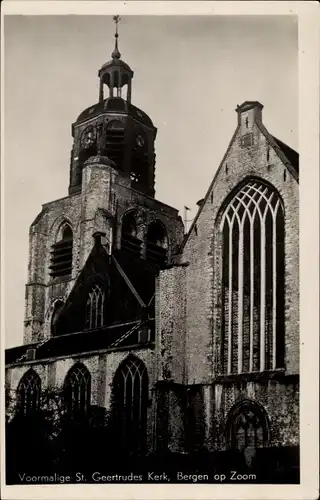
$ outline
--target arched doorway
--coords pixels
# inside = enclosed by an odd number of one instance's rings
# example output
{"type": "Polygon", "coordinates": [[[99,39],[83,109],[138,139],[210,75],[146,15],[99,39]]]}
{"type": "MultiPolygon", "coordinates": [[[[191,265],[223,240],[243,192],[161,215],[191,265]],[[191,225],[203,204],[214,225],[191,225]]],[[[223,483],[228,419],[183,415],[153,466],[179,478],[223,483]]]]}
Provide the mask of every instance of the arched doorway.
{"type": "Polygon", "coordinates": [[[146,449],[147,407],[148,409],[148,377],[147,370],[143,362],[136,357],[130,355],[119,367],[115,375],[113,383],[113,406],[114,428],[116,435],[115,439],[123,452],[132,455],[141,455],[145,453],[146,449]]]}

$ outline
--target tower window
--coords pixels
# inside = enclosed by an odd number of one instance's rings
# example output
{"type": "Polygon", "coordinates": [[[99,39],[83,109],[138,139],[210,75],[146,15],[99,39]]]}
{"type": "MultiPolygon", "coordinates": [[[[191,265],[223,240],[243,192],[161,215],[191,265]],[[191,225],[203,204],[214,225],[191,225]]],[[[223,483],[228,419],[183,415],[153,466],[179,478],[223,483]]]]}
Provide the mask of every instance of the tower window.
{"type": "Polygon", "coordinates": [[[64,304],[64,302],[60,300],[59,300],[55,302],[52,315],[51,322],[51,335],[53,336],[57,335],[57,321],[59,317],[59,315],[64,304]]]}
{"type": "Polygon", "coordinates": [[[95,285],[92,290],[89,294],[86,305],[86,329],[93,329],[98,328],[104,326],[104,320],[105,298],[105,288],[101,285],[95,285]]]}
{"type": "Polygon", "coordinates": [[[29,369],[24,375],[21,380],[18,387],[18,411],[24,415],[29,415],[33,413],[38,411],[40,408],[41,382],[39,375],[32,369],[29,369]]]}
{"type": "Polygon", "coordinates": [[[110,159],[114,161],[119,169],[122,169],[123,165],[124,138],[124,128],[123,123],[119,120],[111,120],[107,126],[106,135],[106,149],[107,155],[110,159]]]}
{"type": "Polygon", "coordinates": [[[160,221],[156,221],[151,224],[148,229],[147,236],[147,247],[146,258],[156,263],[161,266],[165,265],[167,257],[168,241],[166,230],[160,221]]]}
{"type": "Polygon", "coordinates": [[[89,410],[91,395],[91,375],[87,368],[81,363],[76,363],[69,371],[66,377],[64,387],[64,399],[67,410],[74,415],[76,414],[81,415],[85,414],[89,410]]]}
{"type": "Polygon", "coordinates": [[[123,216],[122,223],[121,246],[121,248],[127,250],[140,256],[141,250],[141,240],[137,236],[136,213],[131,211],[123,216]]]}
{"type": "Polygon", "coordinates": [[[282,203],[278,194],[271,186],[252,180],[239,190],[228,205],[223,215],[221,225],[223,244],[222,297],[222,371],[227,374],[277,369],[284,366],[284,217],[282,203]]]}
{"type": "Polygon", "coordinates": [[[73,235],[71,227],[66,223],[59,232],[61,235],[60,239],[52,246],[51,257],[50,274],[52,278],[69,276],[72,272],[72,265],[73,243],[73,235]]]}

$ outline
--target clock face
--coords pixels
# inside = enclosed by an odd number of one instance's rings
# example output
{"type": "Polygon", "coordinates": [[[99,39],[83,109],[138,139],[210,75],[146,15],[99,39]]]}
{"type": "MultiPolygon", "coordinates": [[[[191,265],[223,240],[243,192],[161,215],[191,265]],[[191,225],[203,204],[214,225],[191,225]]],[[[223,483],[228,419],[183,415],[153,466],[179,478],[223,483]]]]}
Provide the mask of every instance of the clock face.
{"type": "Polygon", "coordinates": [[[145,142],[144,139],[141,134],[138,134],[136,137],[136,144],[138,147],[142,147],[143,146],[145,142]]]}
{"type": "Polygon", "coordinates": [[[81,143],[82,147],[87,148],[88,148],[95,142],[96,136],[96,129],[92,126],[88,126],[83,132],[81,138],[81,143]]]}

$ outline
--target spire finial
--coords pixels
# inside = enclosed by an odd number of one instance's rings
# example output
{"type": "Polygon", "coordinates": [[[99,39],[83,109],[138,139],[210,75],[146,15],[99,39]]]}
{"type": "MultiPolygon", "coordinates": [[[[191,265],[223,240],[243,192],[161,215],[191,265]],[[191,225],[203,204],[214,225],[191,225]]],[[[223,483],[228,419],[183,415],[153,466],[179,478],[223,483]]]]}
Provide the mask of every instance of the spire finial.
{"type": "Polygon", "coordinates": [[[118,24],[121,19],[119,15],[115,15],[114,17],[113,15],[113,21],[114,21],[116,25],[115,40],[115,47],[112,53],[112,58],[115,59],[120,59],[121,55],[118,48],[118,24]]]}

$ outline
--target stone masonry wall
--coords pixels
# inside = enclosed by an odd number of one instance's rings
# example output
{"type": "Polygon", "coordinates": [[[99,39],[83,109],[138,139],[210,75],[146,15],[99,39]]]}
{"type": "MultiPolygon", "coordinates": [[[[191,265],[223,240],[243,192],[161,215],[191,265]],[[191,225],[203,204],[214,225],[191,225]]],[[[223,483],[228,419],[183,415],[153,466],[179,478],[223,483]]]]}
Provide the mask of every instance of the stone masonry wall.
{"type": "Polygon", "coordinates": [[[183,236],[183,224],[176,210],[142,194],[130,188],[126,179],[121,176],[111,167],[100,163],[98,158],[88,162],[83,170],[82,190],[80,194],[72,195],[43,205],[42,211],[38,216],[30,229],[28,282],[26,288],[25,323],[24,340],[25,344],[39,341],[51,337],[51,320],[56,300],[65,301],[88,257],[93,245],[93,234],[97,231],[105,232],[108,245],[115,243],[119,249],[121,238],[121,221],[125,212],[132,209],[137,210],[140,236],[143,241],[143,250],[145,245],[148,224],[158,219],[162,222],[167,231],[169,244],[169,256],[177,251],[177,247],[181,244],[183,236]],[[73,231],[73,256],[72,277],[65,279],[56,279],[52,280],[49,274],[50,258],[50,251],[57,238],[61,224],[69,223],[73,231]],[[116,223],[116,230],[113,235],[114,219],[116,223]]]}
{"type": "Polygon", "coordinates": [[[225,427],[228,414],[233,406],[241,401],[249,399],[258,403],[263,406],[268,415],[270,435],[269,446],[273,447],[282,446],[295,446],[299,445],[299,396],[298,379],[294,381],[285,380],[281,381],[273,380],[263,381],[247,381],[224,383],[215,383],[214,389],[212,432],[213,437],[211,446],[215,449],[220,450],[226,447],[225,435],[226,429],[225,427]]]}
{"type": "Polygon", "coordinates": [[[243,134],[249,132],[241,120],[232,143],[216,176],[199,216],[195,222],[183,253],[183,261],[189,262],[187,277],[187,375],[189,383],[206,383],[213,379],[217,368],[213,363],[216,341],[220,333],[220,322],[221,307],[220,301],[221,269],[221,259],[218,242],[219,230],[217,226],[219,211],[227,197],[238,184],[246,178],[255,177],[270,183],[277,189],[284,203],[285,219],[285,330],[286,356],[285,360],[287,373],[297,373],[299,368],[299,204],[298,183],[275,150],[269,146],[265,137],[253,119],[253,115],[249,115],[248,127],[254,137],[254,147],[242,148],[241,142],[243,134]]]}
{"type": "Polygon", "coordinates": [[[186,281],[187,267],[183,266],[179,266],[160,272],[157,284],[156,321],[156,347],[157,369],[157,380],[171,380],[180,384],[185,383],[185,350],[186,328],[186,281]]]}
{"type": "Polygon", "coordinates": [[[148,410],[148,427],[147,431],[148,441],[148,447],[150,450],[152,443],[152,409],[151,405],[152,391],[155,382],[154,375],[154,353],[152,349],[139,349],[85,354],[74,357],[69,357],[46,360],[42,362],[24,362],[23,364],[9,367],[6,370],[6,386],[11,396],[11,406],[10,410],[14,411],[16,397],[16,393],[20,380],[31,366],[41,378],[42,390],[49,388],[52,389],[62,389],[67,374],[70,369],[75,363],[80,362],[84,364],[91,374],[91,404],[103,407],[107,410],[110,410],[112,387],[114,377],[117,369],[130,353],[143,361],[147,370],[149,381],[149,398],[150,402],[148,410]]]}

